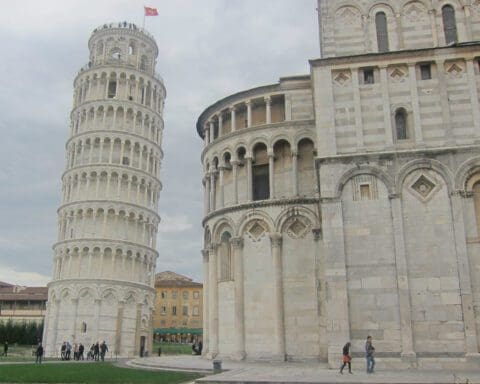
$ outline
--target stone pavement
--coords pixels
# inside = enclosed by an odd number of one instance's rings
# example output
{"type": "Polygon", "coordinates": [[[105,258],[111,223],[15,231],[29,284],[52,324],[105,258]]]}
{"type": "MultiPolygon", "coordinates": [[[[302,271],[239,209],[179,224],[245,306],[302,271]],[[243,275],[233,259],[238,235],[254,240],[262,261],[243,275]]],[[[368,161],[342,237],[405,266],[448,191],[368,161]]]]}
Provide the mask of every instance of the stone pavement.
{"type": "Polygon", "coordinates": [[[136,359],[130,361],[126,364],[131,367],[158,370],[175,370],[199,372],[208,375],[196,381],[197,384],[252,384],[256,383],[267,384],[291,384],[305,383],[332,384],[336,383],[383,384],[480,384],[480,370],[463,371],[443,370],[426,370],[378,371],[373,374],[368,374],[357,368],[351,376],[346,369],[342,376],[335,370],[328,369],[325,364],[312,362],[291,362],[281,363],[222,361],[222,368],[224,372],[213,375],[212,361],[195,356],[167,356],[136,359]]]}

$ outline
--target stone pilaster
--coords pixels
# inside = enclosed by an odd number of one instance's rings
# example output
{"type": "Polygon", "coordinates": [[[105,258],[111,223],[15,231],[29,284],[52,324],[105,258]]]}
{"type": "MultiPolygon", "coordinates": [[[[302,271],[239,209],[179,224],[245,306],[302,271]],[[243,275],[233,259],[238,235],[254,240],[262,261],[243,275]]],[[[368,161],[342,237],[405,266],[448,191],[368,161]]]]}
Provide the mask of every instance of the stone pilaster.
{"type": "Polygon", "coordinates": [[[218,245],[214,244],[209,249],[209,297],[208,301],[209,313],[209,349],[208,358],[214,358],[218,353],[218,314],[219,310],[218,305],[218,287],[217,264],[217,255],[218,245]]]}
{"type": "Polygon", "coordinates": [[[284,312],[283,276],[282,242],[282,236],[279,232],[270,234],[273,270],[274,274],[274,283],[275,319],[275,356],[283,362],[286,358],[284,312]]]}
{"type": "Polygon", "coordinates": [[[238,360],[242,360],[246,357],[245,348],[245,324],[244,301],[244,269],[243,246],[243,238],[239,237],[230,239],[233,251],[234,268],[235,306],[235,333],[236,337],[235,342],[235,358],[238,360]]]}

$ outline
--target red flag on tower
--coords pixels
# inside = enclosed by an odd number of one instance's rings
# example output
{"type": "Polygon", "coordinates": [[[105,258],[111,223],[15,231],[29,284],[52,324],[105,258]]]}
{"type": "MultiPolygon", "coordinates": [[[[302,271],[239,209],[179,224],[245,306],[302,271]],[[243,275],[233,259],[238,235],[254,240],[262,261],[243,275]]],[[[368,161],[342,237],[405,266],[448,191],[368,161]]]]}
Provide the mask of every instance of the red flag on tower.
{"type": "Polygon", "coordinates": [[[145,12],[145,16],[158,16],[158,12],[157,8],[153,8],[144,6],[145,12]]]}

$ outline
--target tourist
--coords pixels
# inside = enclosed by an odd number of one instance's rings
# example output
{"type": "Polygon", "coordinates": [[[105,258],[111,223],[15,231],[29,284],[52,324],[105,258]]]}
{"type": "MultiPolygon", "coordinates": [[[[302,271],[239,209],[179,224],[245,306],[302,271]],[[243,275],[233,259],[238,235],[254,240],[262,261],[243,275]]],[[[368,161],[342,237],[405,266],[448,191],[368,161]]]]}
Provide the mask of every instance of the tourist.
{"type": "Polygon", "coordinates": [[[42,362],[42,358],[44,351],[43,347],[41,342],[37,344],[39,345],[38,346],[36,350],[36,362],[34,363],[38,363],[41,364],[42,362]]]}
{"type": "Polygon", "coordinates": [[[66,344],[65,359],[66,360],[70,360],[71,352],[72,347],[70,343],[67,340],[66,344]]]}
{"type": "Polygon", "coordinates": [[[82,343],[80,343],[78,349],[78,360],[82,360],[83,361],[84,359],[84,355],[83,357],[84,351],[84,347],[82,343]]]}
{"type": "Polygon", "coordinates": [[[4,344],[4,356],[7,356],[8,354],[8,347],[9,349],[8,341],[5,341],[4,344]]]}
{"type": "Polygon", "coordinates": [[[76,343],[74,343],[73,348],[73,356],[75,357],[73,357],[76,362],[78,359],[78,344],[76,343]]]}
{"type": "Polygon", "coordinates": [[[352,343],[348,342],[344,345],[343,350],[343,354],[342,361],[343,363],[340,369],[340,374],[343,374],[343,370],[348,363],[348,369],[350,374],[352,374],[351,367],[351,363],[352,357],[351,359],[350,350],[351,344],[352,343]]]}
{"type": "Polygon", "coordinates": [[[62,361],[65,360],[66,356],[66,344],[65,340],[62,344],[61,349],[61,359],[62,361]]]}
{"type": "Polygon", "coordinates": [[[106,341],[103,341],[100,346],[100,354],[101,360],[103,363],[105,356],[105,355],[108,350],[108,348],[105,342],[106,341]]]}
{"type": "Polygon", "coordinates": [[[372,344],[372,337],[368,336],[366,341],[365,348],[367,368],[366,371],[368,373],[373,373],[375,364],[374,353],[375,349],[372,344]]]}
{"type": "Polygon", "coordinates": [[[100,351],[99,347],[99,343],[97,341],[94,346],[94,360],[97,361],[99,360],[99,351],[100,351]]]}
{"type": "Polygon", "coordinates": [[[92,361],[94,360],[95,352],[95,344],[92,344],[92,345],[88,353],[87,354],[87,360],[92,360],[92,361]]]}

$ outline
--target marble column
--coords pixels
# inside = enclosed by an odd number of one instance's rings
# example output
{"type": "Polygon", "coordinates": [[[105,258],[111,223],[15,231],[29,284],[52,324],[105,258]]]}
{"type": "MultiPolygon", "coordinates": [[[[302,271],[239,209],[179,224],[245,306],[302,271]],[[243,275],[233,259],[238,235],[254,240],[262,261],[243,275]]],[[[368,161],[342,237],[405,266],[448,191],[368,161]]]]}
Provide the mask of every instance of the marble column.
{"type": "Polygon", "coordinates": [[[245,348],[245,324],[244,301],[244,270],[243,247],[243,238],[239,237],[230,239],[233,252],[234,270],[234,293],[235,297],[234,301],[235,305],[234,309],[235,311],[235,357],[236,360],[242,360],[246,357],[245,348]]]}
{"type": "Polygon", "coordinates": [[[218,204],[218,208],[223,208],[224,206],[224,172],[225,168],[224,166],[220,166],[219,169],[219,193],[218,204]]]}
{"type": "Polygon", "coordinates": [[[247,108],[247,128],[252,126],[252,104],[250,100],[249,100],[245,102],[245,104],[247,108]]]}
{"type": "Polygon", "coordinates": [[[212,244],[209,249],[209,280],[208,278],[209,292],[208,306],[209,312],[209,351],[208,358],[214,358],[218,353],[218,315],[219,311],[218,304],[218,288],[217,265],[217,255],[218,245],[212,244]]]}
{"type": "Polygon", "coordinates": [[[265,100],[266,110],[266,124],[271,124],[271,98],[269,97],[265,97],[264,102],[265,100]]]}
{"type": "Polygon", "coordinates": [[[293,196],[298,196],[298,152],[296,151],[292,151],[292,176],[293,192],[293,196]]]}
{"type": "Polygon", "coordinates": [[[238,168],[239,162],[237,161],[231,161],[232,167],[233,188],[234,189],[233,196],[233,202],[234,204],[238,204],[238,168]]]}
{"type": "Polygon", "coordinates": [[[269,198],[274,200],[275,196],[275,185],[274,170],[275,172],[274,165],[274,153],[272,152],[268,153],[269,165],[269,198]]]}
{"type": "Polygon", "coordinates": [[[252,176],[253,178],[252,171],[252,157],[248,156],[250,157],[245,157],[245,158],[247,162],[247,170],[246,168],[247,174],[247,201],[250,202],[254,199],[252,198],[253,192],[253,181],[252,176]]]}
{"type": "Polygon", "coordinates": [[[203,267],[203,351],[202,355],[207,355],[209,351],[209,254],[208,250],[203,249],[201,253],[202,253],[203,267]]]}
{"type": "Polygon", "coordinates": [[[272,262],[274,277],[274,299],[275,311],[274,315],[275,321],[274,327],[275,341],[275,355],[282,361],[284,361],[286,357],[285,336],[284,313],[283,275],[282,244],[282,237],[281,233],[270,233],[272,258],[272,262]]]}
{"type": "Polygon", "coordinates": [[[399,302],[400,332],[401,330],[401,354],[402,358],[414,358],[416,355],[414,350],[413,339],[412,319],[411,316],[412,312],[410,300],[410,292],[408,274],[408,269],[404,233],[404,226],[402,208],[401,196],[397,194],[389,196],[390,200],[391,211],[393,230],[396,272],[397,286],[399,302]]]}
{"type": "Polygon", "coordinates": [[[231,115],[231,132],[235,132],[236,130],[236,111],[235,107],[231,107],[230,109],[231,115]]]}

